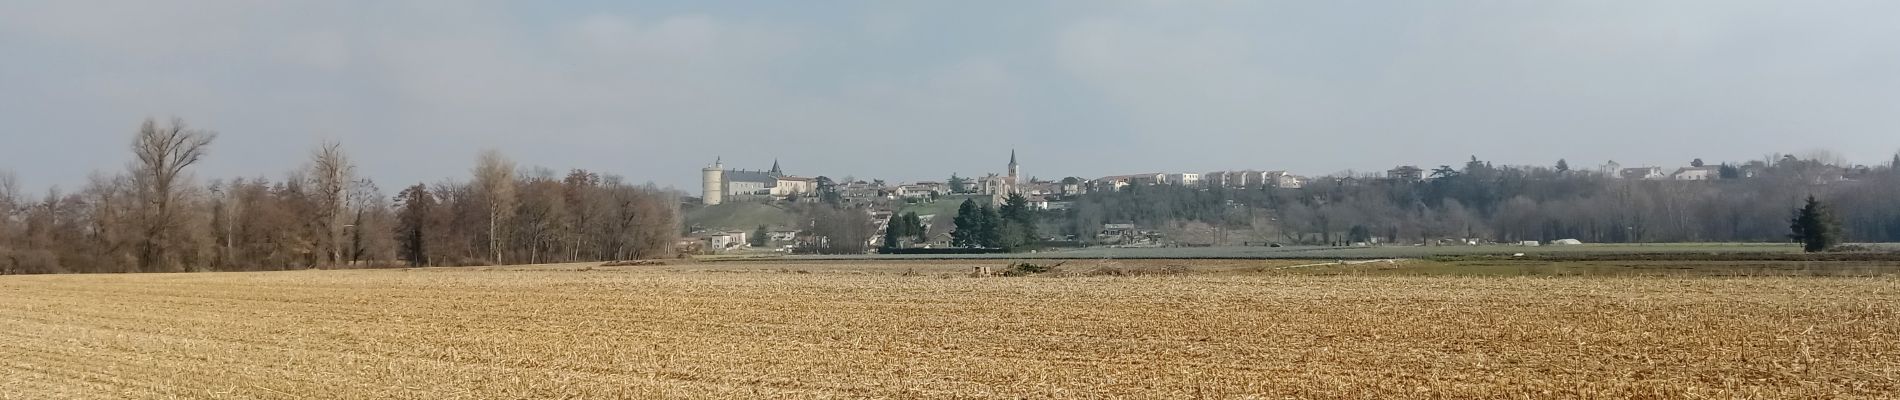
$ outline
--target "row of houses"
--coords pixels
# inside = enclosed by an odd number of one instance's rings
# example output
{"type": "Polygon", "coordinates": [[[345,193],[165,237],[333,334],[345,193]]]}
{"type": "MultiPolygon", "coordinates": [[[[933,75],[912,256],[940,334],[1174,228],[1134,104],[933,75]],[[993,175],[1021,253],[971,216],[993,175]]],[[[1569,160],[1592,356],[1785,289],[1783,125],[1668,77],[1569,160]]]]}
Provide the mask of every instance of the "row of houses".
{"type": "Polygon", "coordinates": [[[1619,170],[1615,177],[1624,179],[1641,180],[1665,180],[1702,181],[1720,179],[1720,166],[1703,166],[1701,167],[1682,167],[1671,173],[1665,173],[1663,167],[1650,167],[1624,168],[1619,170]]]}
{"type": "MultiPolygon", "coordinates": [[[[1722,166],[1691,166],[1679,168],[1672,172],[1668,172],[1662,167],[1653,166],[1632,168],[1623,168],[1612,162],[1601,168],[1601,173],[1611,177],[1634,180],[1665,180],[1698,181],[1722,179],[1722,166]]],[[[1426,170],[1415,166],[1399,166],[1387,171],[1385,176],[1389,179],[1417,182],[1425,179],[1426,170]]],[[[1736,167],[1736,173],[1743,177],[1753,177],[1758,172],[1754,169],[1736,167]]]]}
{"type": "Polygon", "coordinates": [[[1302,188],[1307,179],[1281,171],[1240,170],[1242,171],[1219,171],[1203,173],[1151,173],[1109,176],[1090,181],[1088,186],[1098,190],[1120,190],[1129,186],[1142,185],[1175,185],[1195,187],[1254,188],[1302,188]]]}

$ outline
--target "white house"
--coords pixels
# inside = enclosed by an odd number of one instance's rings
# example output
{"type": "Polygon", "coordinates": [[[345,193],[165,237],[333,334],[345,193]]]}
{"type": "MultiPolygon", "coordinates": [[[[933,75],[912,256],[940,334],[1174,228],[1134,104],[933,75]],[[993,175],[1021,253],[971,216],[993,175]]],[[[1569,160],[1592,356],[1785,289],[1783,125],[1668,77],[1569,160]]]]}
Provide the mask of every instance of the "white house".
{"type": "Polygon", "coordinates": [[[718,252],[722,251],[732,246],[735,242],[733,237],[727,233],[722,232],[709,235],[707,238],[709,246],[708,251],[718,252]]]}
{"type": "Polygon", "coordinates": [[[1656,180],[1667,179],[1668,175],[1664,174],[1661,167],[1640,167],[1636,168],[1626,168],[1619,171],[1618,176],[1625,179],[1656,180]]]}
{"type": "Polygon", "coordinates": [[[1679,169],[1671,176],[1672,179],[1682,181],[1702,181],[1718,179],[1720,175],[1719,167],[1709,166],[1701,167],[1687,167],[1679,169]]]}
{"type": "Polygon", "coordinates": [[[1195,173],[1176,173],[1174,174],[1168,174],[1166,178],[1168,184],[1177,184],[1185,186],[1192,186],[1199,185],[1202,180],[1201,174],[1195,173]]]}
{"type": "Polygon", "coordinates": [[[1266,174],[1273,186],[1278,188],[1295,189],[1302,188],[1305,182],[1303,178],[1289,174],[1284,171],[1273,171],[1266,174]]]}

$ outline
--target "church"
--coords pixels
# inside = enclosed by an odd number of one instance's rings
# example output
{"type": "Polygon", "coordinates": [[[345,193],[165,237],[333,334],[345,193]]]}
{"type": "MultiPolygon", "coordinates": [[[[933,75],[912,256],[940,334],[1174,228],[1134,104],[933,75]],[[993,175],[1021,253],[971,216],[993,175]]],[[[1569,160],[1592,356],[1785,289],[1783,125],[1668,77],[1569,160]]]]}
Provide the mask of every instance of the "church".
{"type": "Polygon", "coordinates": [[[1007,175],[999,176],[995,174],[990,174],[977,182],[979,194],[991,195],[993,203],[1002,204],[1010,194],[1024,194],[1022,176],[1016,153],[1013,149],[1007,167],[1007,175]]]}

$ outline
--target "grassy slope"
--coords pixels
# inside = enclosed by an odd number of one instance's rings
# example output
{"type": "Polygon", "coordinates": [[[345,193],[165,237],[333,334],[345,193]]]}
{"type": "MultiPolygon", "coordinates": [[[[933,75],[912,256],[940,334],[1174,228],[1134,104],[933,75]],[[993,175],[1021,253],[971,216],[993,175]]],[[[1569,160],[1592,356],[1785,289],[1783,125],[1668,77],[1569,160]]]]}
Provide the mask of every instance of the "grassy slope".
{"type": "Polygon", "coordinates": [[[705,229],[742,230],[748,232],[762,225],[777,227],[795,226],[797,217],[793,212],[778,206],[756,203],[729,203],[720,205],[694,209],[687,212],[685,221],[688,226],[697,226],[705,229]]]}
{"type": "Polygon", "coordinates": [[[965,199],[977,199],[980,204],[988,199],[988,196],[980,195],[956,195],[941,197],[937,202],[907,205],[899,209],[899,213],[915,212],[919,215],[938,215],[942,218],[954,217],[958,208],[965,199]]]}

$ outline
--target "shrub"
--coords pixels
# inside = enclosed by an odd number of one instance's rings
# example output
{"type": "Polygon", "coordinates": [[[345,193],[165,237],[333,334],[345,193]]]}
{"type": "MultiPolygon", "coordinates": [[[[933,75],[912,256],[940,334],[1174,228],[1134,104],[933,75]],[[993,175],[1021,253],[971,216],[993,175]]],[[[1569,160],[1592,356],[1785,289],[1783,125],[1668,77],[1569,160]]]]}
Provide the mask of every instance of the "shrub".
{"type": "Polygon", "coordinates": [[[1067,263],[1065,262],[1059,262],[1052,265],[1045,265],[1029,263],[1013,263],[1000,274],[1003,276],[1012,277],[1036,275],[1060,272],[1059,267],[1067,263]]]}

